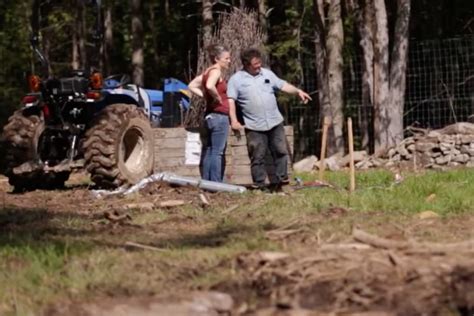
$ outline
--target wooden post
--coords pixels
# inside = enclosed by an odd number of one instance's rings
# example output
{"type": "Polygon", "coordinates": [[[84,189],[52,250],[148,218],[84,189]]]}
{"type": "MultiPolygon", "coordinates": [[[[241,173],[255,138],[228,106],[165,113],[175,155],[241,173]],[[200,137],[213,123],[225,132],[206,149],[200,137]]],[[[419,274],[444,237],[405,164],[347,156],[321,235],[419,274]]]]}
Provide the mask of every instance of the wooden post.
{"type": "Polygon", "coordinates": [[[322,181],[324,180],[325,163],[325,159],[327,143],[327,137],[328,129],[330,122],[330,121],[329,117],[324,117],[323,126],[322,140],[321,147],[319,175],[319,180],[322,181]]]}
{"type": "Polygon", "coordinates": [[[417,163],[416,152],[417,154],[416,149],[413,154],[413,172],[416,173],[417,171],[417,163]]]}
{"type": "Polygon", "coordinates": [[[350,184],[349,191],[352,192],[355,190],[355,174],[354,155],[353,134],[352,123],[352,119],[348,118],[347,122],[348,136],[349,149],[350,165],[350,184]]]}

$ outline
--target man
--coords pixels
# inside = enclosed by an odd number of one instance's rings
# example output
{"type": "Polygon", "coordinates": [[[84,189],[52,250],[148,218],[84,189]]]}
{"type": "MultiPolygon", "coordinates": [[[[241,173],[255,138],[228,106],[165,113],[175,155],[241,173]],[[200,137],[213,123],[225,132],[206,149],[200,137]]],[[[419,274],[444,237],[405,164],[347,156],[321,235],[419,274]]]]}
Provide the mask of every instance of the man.
{"type": "Polygon", "coordinates": [[[283,123],[284,119],[278,108],[275,92],[280,91],[290,94],[298,95],[302,102],[306,104],[311,98],[307,93],[279,78],[270,70],[262,67],[262,54],[258,49],[250,48],[243,51],[240,56],[244,68],[236,73],[229,79],[227,94],[229,98],[230,118],[232,129],[237,130],[245,127],[249,156],[251,163],[251,172],[255,188],[264,189],[266,176],[265,158],[268,148],[273,156],[275,169],[276,185],[278,187],[289,182],[287,169],[288,159],[288,153],[283,123]],[[241,110],[244,121],[244,127],[239,123],[236,114],[236,105],[241,110]]]}

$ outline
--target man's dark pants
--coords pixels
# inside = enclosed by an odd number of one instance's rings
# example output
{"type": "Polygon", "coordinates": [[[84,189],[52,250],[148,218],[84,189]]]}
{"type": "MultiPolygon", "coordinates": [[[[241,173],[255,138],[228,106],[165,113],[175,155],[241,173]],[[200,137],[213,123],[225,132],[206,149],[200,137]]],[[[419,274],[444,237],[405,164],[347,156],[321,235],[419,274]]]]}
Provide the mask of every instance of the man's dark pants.
{"type": "Polygon", "coordinates": [[[274,160],[275,174],[278,184],[288,180],[288,175],[287,167],[288,161],[288,152],[283,122],[268,131],[255,131],[246,129],[246,134],[248,151],[251,164],[251,172],[254,184],[261,187],[265,186],[265,180],[267,175],[265,163],[265,158],[268,148],[270,151],[274,160]]]}

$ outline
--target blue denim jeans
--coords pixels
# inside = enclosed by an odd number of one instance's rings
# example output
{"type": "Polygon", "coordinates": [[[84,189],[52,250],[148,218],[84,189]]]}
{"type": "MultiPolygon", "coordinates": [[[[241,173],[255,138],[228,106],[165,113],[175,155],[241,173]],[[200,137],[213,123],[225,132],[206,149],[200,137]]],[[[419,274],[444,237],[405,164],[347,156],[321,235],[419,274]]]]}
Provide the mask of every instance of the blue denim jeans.
{"type": "Polygon", "coordinates": [[[211,113],[206,116],[205,125],[207,132],[207,143],[204,148],[202,163],[202,178],[209,181],[223,182],[224,169],[225,165],[225,149],[230,125],[228,116],[223,114],[215,113],[211,113]]]}

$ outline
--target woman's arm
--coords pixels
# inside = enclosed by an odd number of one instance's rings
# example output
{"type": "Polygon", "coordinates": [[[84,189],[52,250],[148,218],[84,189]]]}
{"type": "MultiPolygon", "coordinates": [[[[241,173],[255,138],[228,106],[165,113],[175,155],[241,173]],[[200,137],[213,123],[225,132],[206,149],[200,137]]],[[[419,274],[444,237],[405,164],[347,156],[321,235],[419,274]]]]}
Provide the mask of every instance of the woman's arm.
{"type": "Polygon", "coordinates": [[[200,97],[203,97],[204,95],[202,89],[202,75],[198,75],[200,76],[195,77],[188,85],[189,90],[194,94],[200,97]]]}
{"type": "Polygon", "coordinates": [[[209,93],[215,101],[220,103],[222,102],[221,97],[220,97],[216,88],[217,83],[221,76],[221,72],[219,68],[214,68],[209,71],[209,76],[206,82],[206,88],[209,93]]]}

